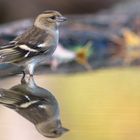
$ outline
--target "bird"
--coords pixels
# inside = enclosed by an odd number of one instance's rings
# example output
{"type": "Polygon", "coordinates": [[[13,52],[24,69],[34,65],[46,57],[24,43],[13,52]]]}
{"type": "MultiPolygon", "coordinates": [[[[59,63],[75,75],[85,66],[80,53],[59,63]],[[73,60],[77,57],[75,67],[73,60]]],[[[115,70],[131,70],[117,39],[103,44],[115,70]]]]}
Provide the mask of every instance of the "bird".
{"type": "Polygon", "coordinates": [[[28,81],[24,79],[21,80],[21,83],[14,86],[9,89],[5,89],[1,88],[0,91],[0,104],[1,104],[15,111],[34,124],[39,133],[40,133],[46,137],[52,138],[56,138],[59,137],[66,132],[70,130],[69,129],[62,127],[62,125],[60,117],[60,111],[58,102],[52,93],[46,89],[45,89],[41,87],[36,84],[33,78],[30,78],[28,81]]]}
{"type": "Polygon", "coordinates": [[[66,18],[61,14],[57,11],[51,10],[47,10],[38,15],[34,21],[32,26],[26,31],[22,34],[18,36],[7,44],[2,46],[0,46],[0,64],[7,63],[13,63],[19,66],[23,69],[23,76],[24,78],[27,72],[30,76],[34,76],[34,71],[36,66],[37,66],[43,61],[50,57],[52,55],[56,48],[59,40],[59,26],[62,22],[66,21],[66,18]]]}

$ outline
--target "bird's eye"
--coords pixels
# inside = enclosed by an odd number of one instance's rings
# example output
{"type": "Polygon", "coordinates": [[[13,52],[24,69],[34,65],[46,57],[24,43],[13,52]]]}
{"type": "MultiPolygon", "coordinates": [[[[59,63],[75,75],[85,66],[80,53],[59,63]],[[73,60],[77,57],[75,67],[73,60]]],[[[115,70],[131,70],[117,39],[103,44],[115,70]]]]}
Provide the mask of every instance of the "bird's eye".
{"type": "Polygon", "coordinates": [[[53,130],[52,133],[56,135],[57,133],[58,135],[58,131],[57,130],[53,130]]]}
{"type": "Polygon", "coordinates": [[[57,17],[54,16],[50,17],[51,19],[55,20],[56,18],[57,17]]]}

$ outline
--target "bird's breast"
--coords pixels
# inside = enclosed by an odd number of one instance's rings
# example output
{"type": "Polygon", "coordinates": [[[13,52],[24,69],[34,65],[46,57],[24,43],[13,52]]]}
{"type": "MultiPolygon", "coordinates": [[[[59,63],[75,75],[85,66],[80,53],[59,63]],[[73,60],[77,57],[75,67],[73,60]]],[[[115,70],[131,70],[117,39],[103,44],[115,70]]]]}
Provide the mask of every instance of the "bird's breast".
{"type": "Polygon", "coordinates": [[[52,55],[52,54],[55,50],[58,44],[59,40],[59,31],[57,30],[52,30],[54,31],[50,31],[49,35],[44,43],[46,44],[43,44],[49,47],[49,49],[47,49],[46,53],[50,55],[52,55]]]}
{"type": "Polygon", "coordinates": [[[56,33],[55,37],[56,35],[56,42],[58,45],[59,39],[59,31],[57,29],[55,35],[56,33]]]}
{"type": "Polygon", "coordinates": [[[57,46],[59,39],[59,30],[57,29],[55,30],[53,30],[49,31],[49,32],[51,39],[49,39],[53,42],[52,43],[56,42],[55,43],[57,46]]]}

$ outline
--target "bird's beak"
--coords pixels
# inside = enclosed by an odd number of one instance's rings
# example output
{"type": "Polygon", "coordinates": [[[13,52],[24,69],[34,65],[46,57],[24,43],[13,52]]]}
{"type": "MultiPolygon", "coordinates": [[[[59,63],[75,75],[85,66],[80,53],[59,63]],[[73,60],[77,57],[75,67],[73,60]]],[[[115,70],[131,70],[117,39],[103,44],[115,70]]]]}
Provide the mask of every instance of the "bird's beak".
{"type": "Polygon", "coordinates": [[[56,18],[57,22],[63,22],[67,20],[67,18],[63,16],[58,17],[56,18]]]}
{"type": "Polygon", "coordinates": [[[63,134],[69,131],[69,129],[62,127],[60,128],[58,128],[58,133],[59,131],[62,135],[63,134]]]}

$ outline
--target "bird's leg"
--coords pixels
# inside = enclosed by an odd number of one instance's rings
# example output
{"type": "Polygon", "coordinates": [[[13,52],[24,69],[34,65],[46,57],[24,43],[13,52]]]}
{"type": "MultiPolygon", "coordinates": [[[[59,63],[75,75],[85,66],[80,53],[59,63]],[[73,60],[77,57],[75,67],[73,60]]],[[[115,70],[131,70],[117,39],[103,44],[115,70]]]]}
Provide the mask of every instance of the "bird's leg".
{"type": "Polygon", "coordinates": [[[34,75],[34,71],[35,65],[34,64],[30,64],[29,66],[28,64],[29,77],[33,77],[34,76],[33,73],[34,75]]]}
{"type": "Polygon", "coordinates": [[[25,81],[26,74],[25,71],[22,71],[23,75],[21,79],[21,83],[26,83],[26,79],[25,81]]]}
{"type": "Polygon", "coordinates": [[[33,76],[30,76],[28,80],[28,86],[29,84],[31,88],[32,87],[36,86],[36,84],[33,76]]]}

